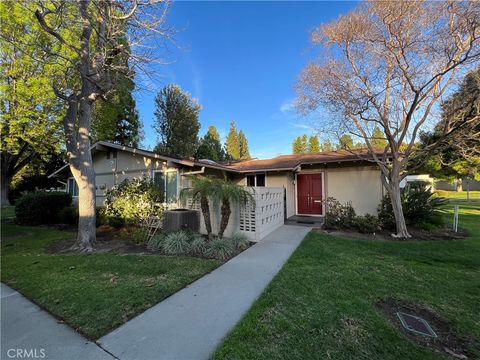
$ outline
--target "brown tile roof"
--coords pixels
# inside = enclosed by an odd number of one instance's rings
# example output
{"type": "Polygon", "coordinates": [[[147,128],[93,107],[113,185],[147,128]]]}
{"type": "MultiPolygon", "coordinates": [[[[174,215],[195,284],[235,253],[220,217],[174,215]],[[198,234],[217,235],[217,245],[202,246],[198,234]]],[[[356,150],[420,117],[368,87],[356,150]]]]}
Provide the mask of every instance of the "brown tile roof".
{"type": "Polygon", "coordinates": [[[245,172],[269,170],[292,170],[296,167],[303,164],[313,164],[339,162],[362,160],[371,160],[372,158],[367,149],[363,149],[359,150],[342,150],[318,153],[306,154],[282,155],[270,159],[260,160],[247,160],[228,164],[228,167],[239,172],[245,172]]]}

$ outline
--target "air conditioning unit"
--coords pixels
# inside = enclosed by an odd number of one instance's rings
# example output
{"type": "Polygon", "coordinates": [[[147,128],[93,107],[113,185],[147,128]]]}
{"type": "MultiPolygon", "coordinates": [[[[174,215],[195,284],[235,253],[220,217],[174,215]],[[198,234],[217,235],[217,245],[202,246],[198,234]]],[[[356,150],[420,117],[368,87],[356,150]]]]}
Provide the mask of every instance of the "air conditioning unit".
{"type": "Polygon", "coordinates": [[[182,230],[189,230],[197,232],[199,231],[199,213],[197,210],[185,209],[173,209],[171,210],[166,210],[163,215],[163,230],[166,232],[172,232],[182,230]]]}

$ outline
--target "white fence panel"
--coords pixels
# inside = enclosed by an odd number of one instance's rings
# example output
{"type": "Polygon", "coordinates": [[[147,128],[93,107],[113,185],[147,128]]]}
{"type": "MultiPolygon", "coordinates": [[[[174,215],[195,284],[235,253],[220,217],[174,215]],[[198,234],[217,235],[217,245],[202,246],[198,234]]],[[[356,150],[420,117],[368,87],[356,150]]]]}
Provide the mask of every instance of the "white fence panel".
{"type": "MultiPolygon", "coordinates": [[[[238,204],[231,204],[231,212],[229,223],[225,232],[224,236],[229,237],[238,232],[242,233],[252,241],[258,241],[279,227],[284,224],[284,187],[247,187],[248,191],[251,192],[255,199],[255,204],[247,204],[245,207],[238,204]]],[[[219,204],[214,204],[209,201],[212,229],[212,234],[217,234],[219,227],[221,217],[219,204]]],[[[189,200],[185,203],[188,208],[200,211],[200,232],[206,234],[203,216],[201,213],[199,204],[189,200]]]]}

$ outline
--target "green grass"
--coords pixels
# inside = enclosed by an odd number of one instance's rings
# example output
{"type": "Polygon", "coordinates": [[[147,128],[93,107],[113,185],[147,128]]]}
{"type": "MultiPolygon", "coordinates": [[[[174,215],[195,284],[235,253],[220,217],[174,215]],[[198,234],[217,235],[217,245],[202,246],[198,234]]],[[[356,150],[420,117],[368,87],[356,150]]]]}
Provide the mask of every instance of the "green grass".
{"type": "MultiPolygon", "coordinates": [[[[370,241],[354,240],[315,233],[308,234],[300,246],[244,318],[229,335],[214,355],[215,359],[411,359],[447,359],[444,355],[414,343],[387,321],[373,305],[379,300],[392,297],[430,307],[440,316],[450,322],[457,334],[480,339],[480,215],[480,200],[467,205],[463,202],[460,208],[460,225],[468,229],[471,235],[467,240],[447,241],[370,241]]],[[[453,203],[460,203],[455,199],[445,209],[445,214],[451,222],[453,203]]],[[[480,359],[479,350],[472,349],[480,359]]]]}
{"type": "MultiPolygon", "coordinates": [[[[458,192],[456,191],[452,191],[436,190],[435,192],[438,196],[445,197],[452,199],[461,199],[466,200],[467,198],[467,191],[462,191],[458,192]]],[[[471,200],[479,200],[480,198],[480,191],[469,191],[469,196],[471,200]]]]}
{"type": "Polygon", "coordinates": [[[174,293],[218,266],[220,261],[184,257],[101,254],[89,255],[49,255],[44,252],[45,247],[53,242],[74,236],[73,234],[46,228],[20,226],[4,223],[2,227],[2,249],[1,280],[16,289],[91,339],[97,339],[115,327],[174,293]]]}

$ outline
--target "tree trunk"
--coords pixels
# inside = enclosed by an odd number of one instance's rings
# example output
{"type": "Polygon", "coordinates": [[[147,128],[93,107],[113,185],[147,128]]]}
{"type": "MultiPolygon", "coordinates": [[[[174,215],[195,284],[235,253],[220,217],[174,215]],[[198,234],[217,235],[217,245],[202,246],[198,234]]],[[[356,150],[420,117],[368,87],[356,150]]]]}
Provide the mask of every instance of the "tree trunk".
{"type": "Polygon", "coordinates": [[[458,179],[456,182],[456,191],[458,192],[462,192],[463,190],[463,184],[462,179],[458,179]]]}
{"type": "MultiPolygon", "coordinates": [[[[77,240],[73,247],[75,249],[84,252],[91,252],[93,249],[96,242],[96,205],[95,182],[95,174],[92,167],[82,166],[80,171],[70,168],[78,185],[79,191],[78,202],[79,216],[77,240]]],[[[89,155],[80,157],[83,163],[92,163],[91,154],[89,150],[85,155],[89,155]]]]}
{"type": "Polygon", "coordinates": [[[222,238],[228,224],[231,212],[230,203],[228,198],[224,198],[222,199],[221,212],[221,216],[220,227],[218,235],[221,239],[222,238]]]}
{"type": "Polygon", "coordinates": [[[0,181],[1,203],[1,207],[11,206],[8,196],[9,194],[9,188],[10,178],[6,173],[2,172],[1,175],[0,181]]]}
{"type": "Polygon", "coordinates": [[[207,235],[210,239],[211,235],[212,229],[211,225],[210,212],[208,200],[206,197],[202,196],[200,200],[202,214],[203,214],[205,226],[206,227],[207,235]]]}
{"type": "Polygon", "coordinates": [[[96,202],[95,175],[91,153],[90,146],[89,132],[91,120],[92,107],[93,103],[88,99],[84,98],[79,101],[75,98],[70,102],[64,120],[67,148],[69,159],[70,169],[79,189],[78,205],[79,213],[78,233],[76,242],[72,248],[83,252],[91,252],[96,242],[96,202]],[[75,129],[75,125],[78,115],[78,130],[75,129]]]}
{"type": "Polygon", "coordinates": [[[410,238],[411,236],[408,231],[401,202],[400,180],[400,164],[394,162],[390,173],[390,177],[388,181],[384,181],[384,185],[386,185],[387,190],[389,193],[394,214],[396,225],[396,234],[392,234],[393,237],[402,238],[410,238]]]}

